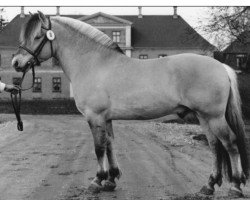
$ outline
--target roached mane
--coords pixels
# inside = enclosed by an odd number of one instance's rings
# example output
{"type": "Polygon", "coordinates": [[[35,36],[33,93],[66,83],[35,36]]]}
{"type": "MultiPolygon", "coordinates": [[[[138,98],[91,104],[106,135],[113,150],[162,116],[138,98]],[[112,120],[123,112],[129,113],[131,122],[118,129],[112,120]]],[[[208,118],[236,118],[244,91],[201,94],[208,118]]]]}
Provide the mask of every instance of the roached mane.
{"type": "Polygon", "coordinates": [[[117,44],[112,41],[108,36],[96,28],[86,23],[79,20],[74,19],[66,17],[54,17],[53,19],[57,21],[59,23],[66,25],[79,33],[84,35],[90,39],[106,47],[114,50],[123,54],[125,54],[124,53],[117,44]]]}

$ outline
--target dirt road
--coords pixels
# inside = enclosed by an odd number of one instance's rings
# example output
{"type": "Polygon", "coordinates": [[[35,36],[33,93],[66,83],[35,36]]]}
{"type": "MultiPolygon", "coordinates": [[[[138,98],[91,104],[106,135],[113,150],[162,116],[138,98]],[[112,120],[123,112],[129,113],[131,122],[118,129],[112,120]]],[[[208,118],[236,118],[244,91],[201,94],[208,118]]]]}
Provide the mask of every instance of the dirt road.
{"type": "MultiPolygon", "coordinates": [[[[201,197],[186,195],[196,193],[206,181],[210,173],[211,156],[209,150],[203,143],[194,141],[190,138],[191,131],[182,130],[183,134],[175,134],[171,126],[154,122],[126,122],[118,121],[114,123],[117,158],[123,173],[115,192],[102,192],[98,194],[90,194],[86,189],[96,172],[97,161],[94,152],[93,139],[87,124],[81,116],[35,116],[29,115],[23,116],[25,126],[23,132],[17,132],[14,116],[4,115],[10,121],[1,125],[0,130],[0,200],[83,200],[87,199],[102,200],[116,199],[121,200],[133,200],[140,199],[145,200],[186,199],[211,199],[201,197]]],[[[216,191],[215,199],[227,199],[226,194],[229,185],[225,184],[216,191]]],[[[249,183],[243,190],[246,196],[250,198],[249,183]]]]}

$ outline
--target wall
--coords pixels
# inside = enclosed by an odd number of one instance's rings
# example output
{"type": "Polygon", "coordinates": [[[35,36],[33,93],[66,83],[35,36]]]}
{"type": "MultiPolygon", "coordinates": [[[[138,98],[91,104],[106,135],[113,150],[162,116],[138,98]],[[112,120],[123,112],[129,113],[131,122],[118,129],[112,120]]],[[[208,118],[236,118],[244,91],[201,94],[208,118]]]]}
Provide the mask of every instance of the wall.
{"type": "MultiPolygon", "coordinates": [[[[42,92],[33,92],[33,89],[32,89],[22,92],[22,98],[25,99],[29,100],[34,99],[60,99],[69,98],[70,96],[70,91],[69,87],[70,87],[69,81],[64,74],[62,70],[37,70],[36,73],[36,77],[41,77],[42,79],[42,92]],[[61,77],[61,92],[53,92],[52,87],[52,78],[54,77],[61,77]]],[[[13,77],[20,77],[23,75],[20,73],[18,73],[13,70],[13,71],[7,70],[9,71],[1,71],[0,73],[1,81],[8,84],[12,84],[13,77]]],[[[30,70],[26,75],[23,84],[23,88],[29,88],[32,84],[32,74],[30,70]]],[[[10,94],[6,92],[2,92],[0,95],[0,100],[5,100],[10,99],[10,94]]]]}
{"type": "Polygon", "coordinates": [[[16,53],[17,48],[16,50],[16,48],[10,48],[12,47],[8,48],[8,47],[3,48],[4,47],[0,48],[1,59],[0,68],[8,68],[10,66],[12,58],[14,53],[16,53]]]}

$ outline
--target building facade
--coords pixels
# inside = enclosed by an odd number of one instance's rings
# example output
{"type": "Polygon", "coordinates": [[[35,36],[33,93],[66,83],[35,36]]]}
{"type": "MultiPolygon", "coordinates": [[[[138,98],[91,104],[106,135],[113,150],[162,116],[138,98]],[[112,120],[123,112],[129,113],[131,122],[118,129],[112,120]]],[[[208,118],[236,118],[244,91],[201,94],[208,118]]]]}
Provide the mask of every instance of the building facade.
{"type": "Polygon", "coordinates": [[[241,41],[237,40],[237,39],[234,41],[222,52],[223,56],[223,62],[227,64],[233,68],[238,71],[250,71],[250,33],[249,31],[242,33],[245,35],[242,37],[247,38],[241,41]]]}
{"type": "MultiPolygon", "coordinates": [[[[100,12],[90,15],[66,15],[66,17],[71,17],[87,23],[97,28],[109,36],[113,41],[117,43],[127,56],[139,59],[147,59],[156,58],[183,53],[194,53],[204,55],[212,56],[216,48],[212,45],[196,32],[181,16],[177,15],[177,9],[175,6],[173,15],[147,15],[143,16],[141,12],[141,7],[139,7],[139,15],[123,15],[115,16],[100,12]]],[[[23,92],[23,99],[54,99],[73,98],[73,93],[69,81],[66,77],[61,69],[52,58],[42,64],[40,67],[36,67],[36,76],[34,89],[23,92]]],[[[3,82],[8,83],[16,83],[20,80],[21,74],[16,72],[10,68],[11,60],[19,45],[19,36],[21,27],[30,17],[24,14],[24,9],[22,6],[21,14],[16,16],[4,29],[0,34],[0,77],[3,82]]],[[[32,84],[32,75],[29,71],[23,85],[24,88],[32,84]]],[[[3,92],[0,96],[1,99],[9,99],[9,94],[3,92]]],[[[58,6],[56,15],[60,15],[60,10],[58,6]]]]}

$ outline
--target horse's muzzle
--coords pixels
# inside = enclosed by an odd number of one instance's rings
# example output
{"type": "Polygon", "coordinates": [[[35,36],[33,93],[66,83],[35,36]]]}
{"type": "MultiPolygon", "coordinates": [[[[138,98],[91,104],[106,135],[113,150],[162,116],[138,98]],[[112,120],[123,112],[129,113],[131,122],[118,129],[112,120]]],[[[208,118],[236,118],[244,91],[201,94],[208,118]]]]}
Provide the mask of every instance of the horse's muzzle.
{"type": "Polygon", "coordinates": [[[14,67],[17,72],[26,72],[31,68],[33,68],[31,67],[36,65],[35,61],[31,60],[33,61],[29,61],[24,65],[26,66],[21,67],[17,65],[17,67],[14,63],[14,67]]]}

